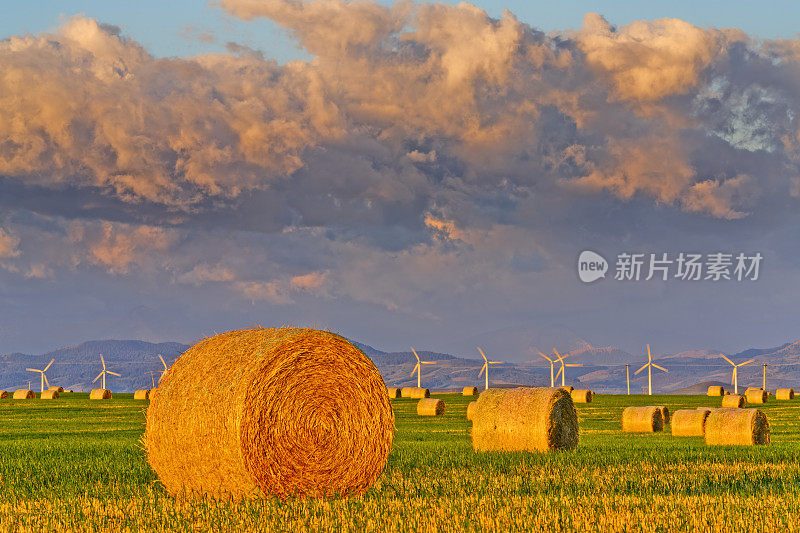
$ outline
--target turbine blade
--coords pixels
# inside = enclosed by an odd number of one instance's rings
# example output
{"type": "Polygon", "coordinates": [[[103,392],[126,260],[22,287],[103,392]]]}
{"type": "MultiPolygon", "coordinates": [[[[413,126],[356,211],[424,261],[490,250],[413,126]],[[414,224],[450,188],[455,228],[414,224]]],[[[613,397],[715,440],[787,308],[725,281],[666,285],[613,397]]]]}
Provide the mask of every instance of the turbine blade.
{"type": "Polygon", "coordinates": [[[103,357],[101,353],[100,356],[103,368],[105,371],[106,367],[105,362],[103,357]]]}
{"type": "Polygon", "coordinates": [[[43,371],[42,376],[46,385],[49,387],[49,382],[46,376],[43,371]]]}
{"type": "Polygon", "coordinates": [[[478,350],[486,362],[488,360],[484,353],[480,347],[477,347],[478,350]]]}
{"type": "Polygon", "coordinates": [[[756,359],[751,359],[745,362],[741,363],[738,365],[736,366],[743,366],[753,362],[756,359]]]}
{"type": "Polygon", "coordinates": [[[107,371],[108,374],[114,375],[120,377],[121,377],[121,375],[117,373],[111,371],[107,371]]]}
{"type": "Polygon", "coordinates": [[[560,367],[554,378],[556,381],[562,372],[564,368],[562,365],[561,369],[560,367]]]}
{"type": "Polygon", "coordinates": [[[583,365],[581,364],[565,364],[566,367],[580,367],[583,365]]]}
{"type": "Polygon", "coordinates": [[[545,355],[541,352],[539,352],[539,355],[543,357],[545,359],[552,363],[554,362],[553,359],[552,359],[545,355]]]}
{"type": "Polygon", "coordinates": [[[435,362],[421,361],[422,364],[436,364],[435,362]]]}
{"type": "Polygon", "coordinates": [[[420,366],[419,361],[414,367],[410,375],[413,376],[414,374],[420,366]]]}
{"type": "Polygon", "coordinates": [[[29,371],[36,372],[42,372],[41,370],[28,368],[25,370],[29,371]]]}
{"type": "Polygon", "coordinates": [[[163,365],[165,370],[169,369],[168,368],[161,354],[159,354],[159,357],[163,365]]]}
{"type": "Polygon", "coordinates": [[[103,374],[105,372],[101,372],[92,382],[93,383],[97,381],[103,374]]]}
{"type": "Polygon", "coordinates": [[[730,364],[735,366],[735,363],[730,359],[723,354],[720,354],[720,356],[730,363],[730,364]]]}
{"type": "Polygon", "coordinates": [[[652,361],[650,347],[649,343],[648,345],[647,343],[648,360],[650,362],[652,361]]]}
{"type": "Polygon", "coordinates": [[[502,364],[505,362],[501,361],[488,361],[489,364],[502,364]]]}
{"type": "Polygon", "coordinates": [[[643,370],[648,367],[651,363],[648,363],[644,365],[634,373],[635,375],[642,371],[643,370]]]}
{"type": "Polygon", "coordinates": [[[562,359],[567,356],[561,356],[561,354],[557,351],[555,347],[554,346],[553,350],[556,355],[558,360],[562,360],[562,359]]]}
{"type": "Polygon", "coordinates": [[[419,364],[420,359],[416,351],[415,351],[412,346],[411,349],[416,358],[419,364]]]}
{"type": "Polygon", "coordinates": [[[487,368],[487,364],[485,363],[481,368],[480,372],[478,377],[480,377],[487,368]]]}
{"type": "Polygon", "coordinates": [[[658,365],[653,363],[652,366],[661,370],[665,372],[668,372],[668,370],[658,365]]]}
{"type": "Polygon", "coordinates": [[[55,359],[51,359],[51,360],[45,368],[44,371],[47,371],[52,364],[53,364],[54,360],[55,359]]]}

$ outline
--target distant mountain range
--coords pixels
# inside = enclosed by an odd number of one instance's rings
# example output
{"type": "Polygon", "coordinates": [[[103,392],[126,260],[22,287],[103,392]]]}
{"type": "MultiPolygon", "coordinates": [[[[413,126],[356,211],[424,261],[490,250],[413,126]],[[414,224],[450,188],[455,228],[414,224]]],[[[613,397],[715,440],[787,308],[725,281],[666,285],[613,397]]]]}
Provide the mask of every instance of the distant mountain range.
{"type": "MultiPolygon", "coordinates": [[[[0,389],[11,390],[27,387],[29,380],[34,390],[39,390],[40,380],[38,373],[26,371],[27,368],[43,369],[51,359],[55,360],[47,373],[49,383],[78,391],[87,391],[100,385],[91,381],[102,371],[100,353],[104,356],[109,370],[119,373],[121,377],[107,376],[107,387],[115,391],[128,392],[141,388],[150,388],[163,368],[158,356],[162,355],[169,365],[190,346],[176,342],[156,343],[132,340],[99,340],[62,348],[42,355],[15,353],[0,356],[0,389]]],[[[562,352],[568,362],[582,365],[567,368],[567,383],[580,388],[589,388],[600,393],[624,393],[626,389],[626,363],[630,369],[631,393],[641,393],[647,386],[647,372],[635,373],[646,361],[642,355],[635,356],[614,347],[595,347],[581,340],[565,346],[562,352]]],[[[696,393],[711,384],[730,386],[731,366],[722,359],[718,351],[694,350],[656,356],[655,361],[670,372],[653,371],[654,392],[683,394],[696,393]]],[[[725,354],[737,363],[752,359],[753,363],[739,368],[739,387],[761,386],[763,365],[767,365],[767,384],[770,389],[787,386],[800,387],[800,341],[771,348],[752,348],[736,354],[725,354]]],[[[422,384],[433,390],[458,390],[465,386],[482,385],[485,378],[477,376],[484,360],[422,350],[418,350],[419,357],[436,364],[423,366],[422,384]]],[[[490,366],[491,386],[550,386],[550,364],[533,349],[530,360],[490,366]]],[[[353,341],[360,348],[373,360],[388,386],[416,386],[416,378],[410,375],[416,360],[411,352],[387,352],[353,341]]],[[[497,351],[487,354],[494,358],[497,351]]]]}

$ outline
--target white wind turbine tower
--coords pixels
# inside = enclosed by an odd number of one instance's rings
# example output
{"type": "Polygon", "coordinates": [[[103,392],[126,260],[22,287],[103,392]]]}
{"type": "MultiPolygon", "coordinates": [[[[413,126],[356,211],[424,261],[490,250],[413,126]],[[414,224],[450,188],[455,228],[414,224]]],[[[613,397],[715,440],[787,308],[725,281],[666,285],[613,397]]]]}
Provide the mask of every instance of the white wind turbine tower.
{"type": "Polygon", "coordinates": [[[489,388],[489,365],[494,364],[502,364],[502,361],[489,361],[480,347],[476,347],[481,354],[485,361],[484,365],[482,367],[478,377],[482,376],[484,369],[486,373],[485,378],[485,390],[489,388]]]}
{"type": "Polygon", "coordinates": [[[554,348],[553,350],[557,357],[557,360],[560,362],[561,366],[558,372],[555,377],[557,379],[560,373],[561,376],[562,387],[566,386],[565,383],[565,367],[579,367],[583,364],[567,364],[564,360],[569,354],[565,356],[561,356],[558,351],[554,348]]]}
{"type": "Polygon", "coordinates": [[[538,352],[540,356],[550,362],[550,369],[551,387],[555,387],[554,365],[555,361],[541,352],[538,352]]]}
{"type": "Polygon", "coordinates": [[[108,374],[116,376],[121,377],[120,374],[109,371],[106,369],[106,365],[104,360],[102,354],[100,354],[101,362],[102,363],[103,371],[94,379],[92,383],[96,382],[96,381],[102,377],[102,389],[106,389],[105,379],[105,375],[108,374]]]}
{"type": "Polygon", "coordinates": [[[652,395],[652,366],[665,372],[668,372],[668,370],[652,362],[651,352],[649,344],[647,344],[648,362],[633,374],[637,374],[646,368],[648,369],[648,395],[652,395]]]}
{"type": "Polygon", "coordinates": [[[726,356],[722,354],[719,355],[723,358],[733,366],[732,380],[731,383],[734,387],[734,393],[738,395],[738,367],[746,365],[754,361],[754,358],[742,363],[736,364],[726,356]]]}
{"type": "Polygon", "coordinates": [[[417,360],[416,364],[410,375],[413,376],[416,371],[417,373],[417,387],[421,389],[421,365],[426,364],[435,364],[435,362],[421,361],[416,351],[411,346],[411,349],[415,356],[417,360]]]}
{"type": "MultiPolygon", "coordinates": [[[[43,370],[28,368],[25,370],[33,372],[39,372],[41,375],[41,392],[45,392],[45,384],[49,387],[49,383],[46,377],[45,373],[53,363],[54,359],[53,358],[43,370]]],[[[30,381],[29,383],[29,389],[30,387],[30,381]]]]}

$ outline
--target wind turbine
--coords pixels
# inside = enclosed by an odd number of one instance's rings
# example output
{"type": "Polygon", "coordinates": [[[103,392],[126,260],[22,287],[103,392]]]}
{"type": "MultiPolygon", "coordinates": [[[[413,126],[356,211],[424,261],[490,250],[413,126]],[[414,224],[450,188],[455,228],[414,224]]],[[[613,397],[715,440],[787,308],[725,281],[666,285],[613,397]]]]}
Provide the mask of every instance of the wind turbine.
{"type": "Polygon", "coordinates": [[[736,364],[730,359],[723,354],[720,354],[722,358],[723,358],[733,366],[732,381],[733,386],[734,384],[734,393],[738,395],[738,367],[746,365],[754,361],[754,358],[742,363],[736,364]]]}
{"type": "Polygon", "coordinates": [[[765,362],[763,365],[763,390],[767,391],[766,386],[766,369],[768,365],[765,362]]]}
{"type": "Polygon", "coordinates": [[[630,395],[630,374],[629,369],[630,365],[626,363],[626,374],[627,390],[627,394],[630,395]]]}
{"type": "Polygon", "coordinates": [[[105,380],[105,375],[108,374],[116,376],[121,377],[120,374],[109,371],[106,369],[106,365],[104,360],[102,354],[100,354],[101,362],[102,362],[103,370],[93,381],[92,383],[96,382],[96,381],[102,377],[102,389],[106,389],[105,380]]]}
{"type": "MultiPolygon", "coordinates": [[[[25,369],[28,371],[35,372],[39,372],[41,375],[41,392],[44,392],[45,388],[45,383],[49,388],[49,383],[46,377],[45,372],[47,371],[54,361],[54,359],[51,359],[47,366],[42,370],[29,368],[25,369]]],[[[30,381],[29,383],[29,389],[30,387],[30,381]]]]}
{"type": "Polygon", "coordinates": [[[652,362],[651,352],[649,344],[647,344],[648,362],[633,374],[637,374],[646,368],[648,369],[648,395],[652,395],[652,367],[657,368],[665,372],[668,372],[668,370],[652,362]]]}
{"type": "Polygon", "coordinates": [[[489,388],[489,365],[494,364],[502,364],[502,361],[489,361],[480,347],[476,347],[481,354],[485,361],[485,362],[478,376],[479,378],[484,371],[484,369],[486,373],[485,378],[485,390],[489,388]]]}
{"type": "Polygon", "coordinates": [[[154,380],[154,374],[158,372],[159,371],[147,371],[146,374],[150,374],[151,375],[152,387],[154,389],[156,388],[154,380]]]}
{"type": "Polygon", "coordinates": [[[163,372],[162,370],[161,373],[160,379],[159,382],[163,378],[166,373],[168,369],[168,367],[165,362],[161,354],[159,354],[159,357],[161,361],[164,368],[163,372]]]}
{"type": "Polygon", "coordinates": [[[559,374],[561,375],[562,387],[566,386],[565,383],[565,367],[579,367],[583,364],[568,364],[563,361],[569,354],[563,356],[554,348],[553,350],[557,357],[557,359],[560,363],[561,367],[555,377],[557,379],[559,374]]]}
{"type": "Polygon", "coordinates": [[[410,375],[413,376],[416,371],[417,373],[417,387],[421,389],[421,365],[426,364],[435,364],[435,362],[421,361],[416,351],[411,346],[411,349],[415,356],[417,360],[416,364],[410,375]]]}
{"type": "Polygon", "coordinates": [[[554,365],[555,361],[541,352],[538,352],[540,356],[549,361],[550,363],[550,369],[551,387],[555,387],[554,369],[554,365]]]}

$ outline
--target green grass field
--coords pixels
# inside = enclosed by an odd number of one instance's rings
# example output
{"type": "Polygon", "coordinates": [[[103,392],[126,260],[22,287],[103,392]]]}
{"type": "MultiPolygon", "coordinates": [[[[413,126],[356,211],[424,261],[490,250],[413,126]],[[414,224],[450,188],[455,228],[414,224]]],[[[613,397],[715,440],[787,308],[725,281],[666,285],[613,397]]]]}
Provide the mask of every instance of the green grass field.
{"type": "Polygon", "coordinates": [[[365,495],[348,499],[279,501],[275,498],[237,503],[175,499],[165,494],[147,463],[140,441],[144,428],[144,403],[121,393],[109,401],[88,401],[88,395],[75,393],[56,400],[0,401],[0,531],[39,530],[314,531],[327,530],[450,531],[473,530],[663,531],[684,530],[792,531],[800,529],[800,400],[762,405],[772,427],[772,445],[759,447],[706,447],[701,438],[673,438],[668,430],[657,435],[624,435],[619,431],[621,410],[628,405],[666,404],[671,409],[719,404],[719,399],[696,396],[596,396],[594,403],[577,406],[581,430],[578,450],[546,454],[508,453],[473,453],[465,413],[469,398],[445,394],[446,415],[435,418],[416,417],[414,400],[395,400],[396,426],[395,445],[384,474],[365,495]]]}

